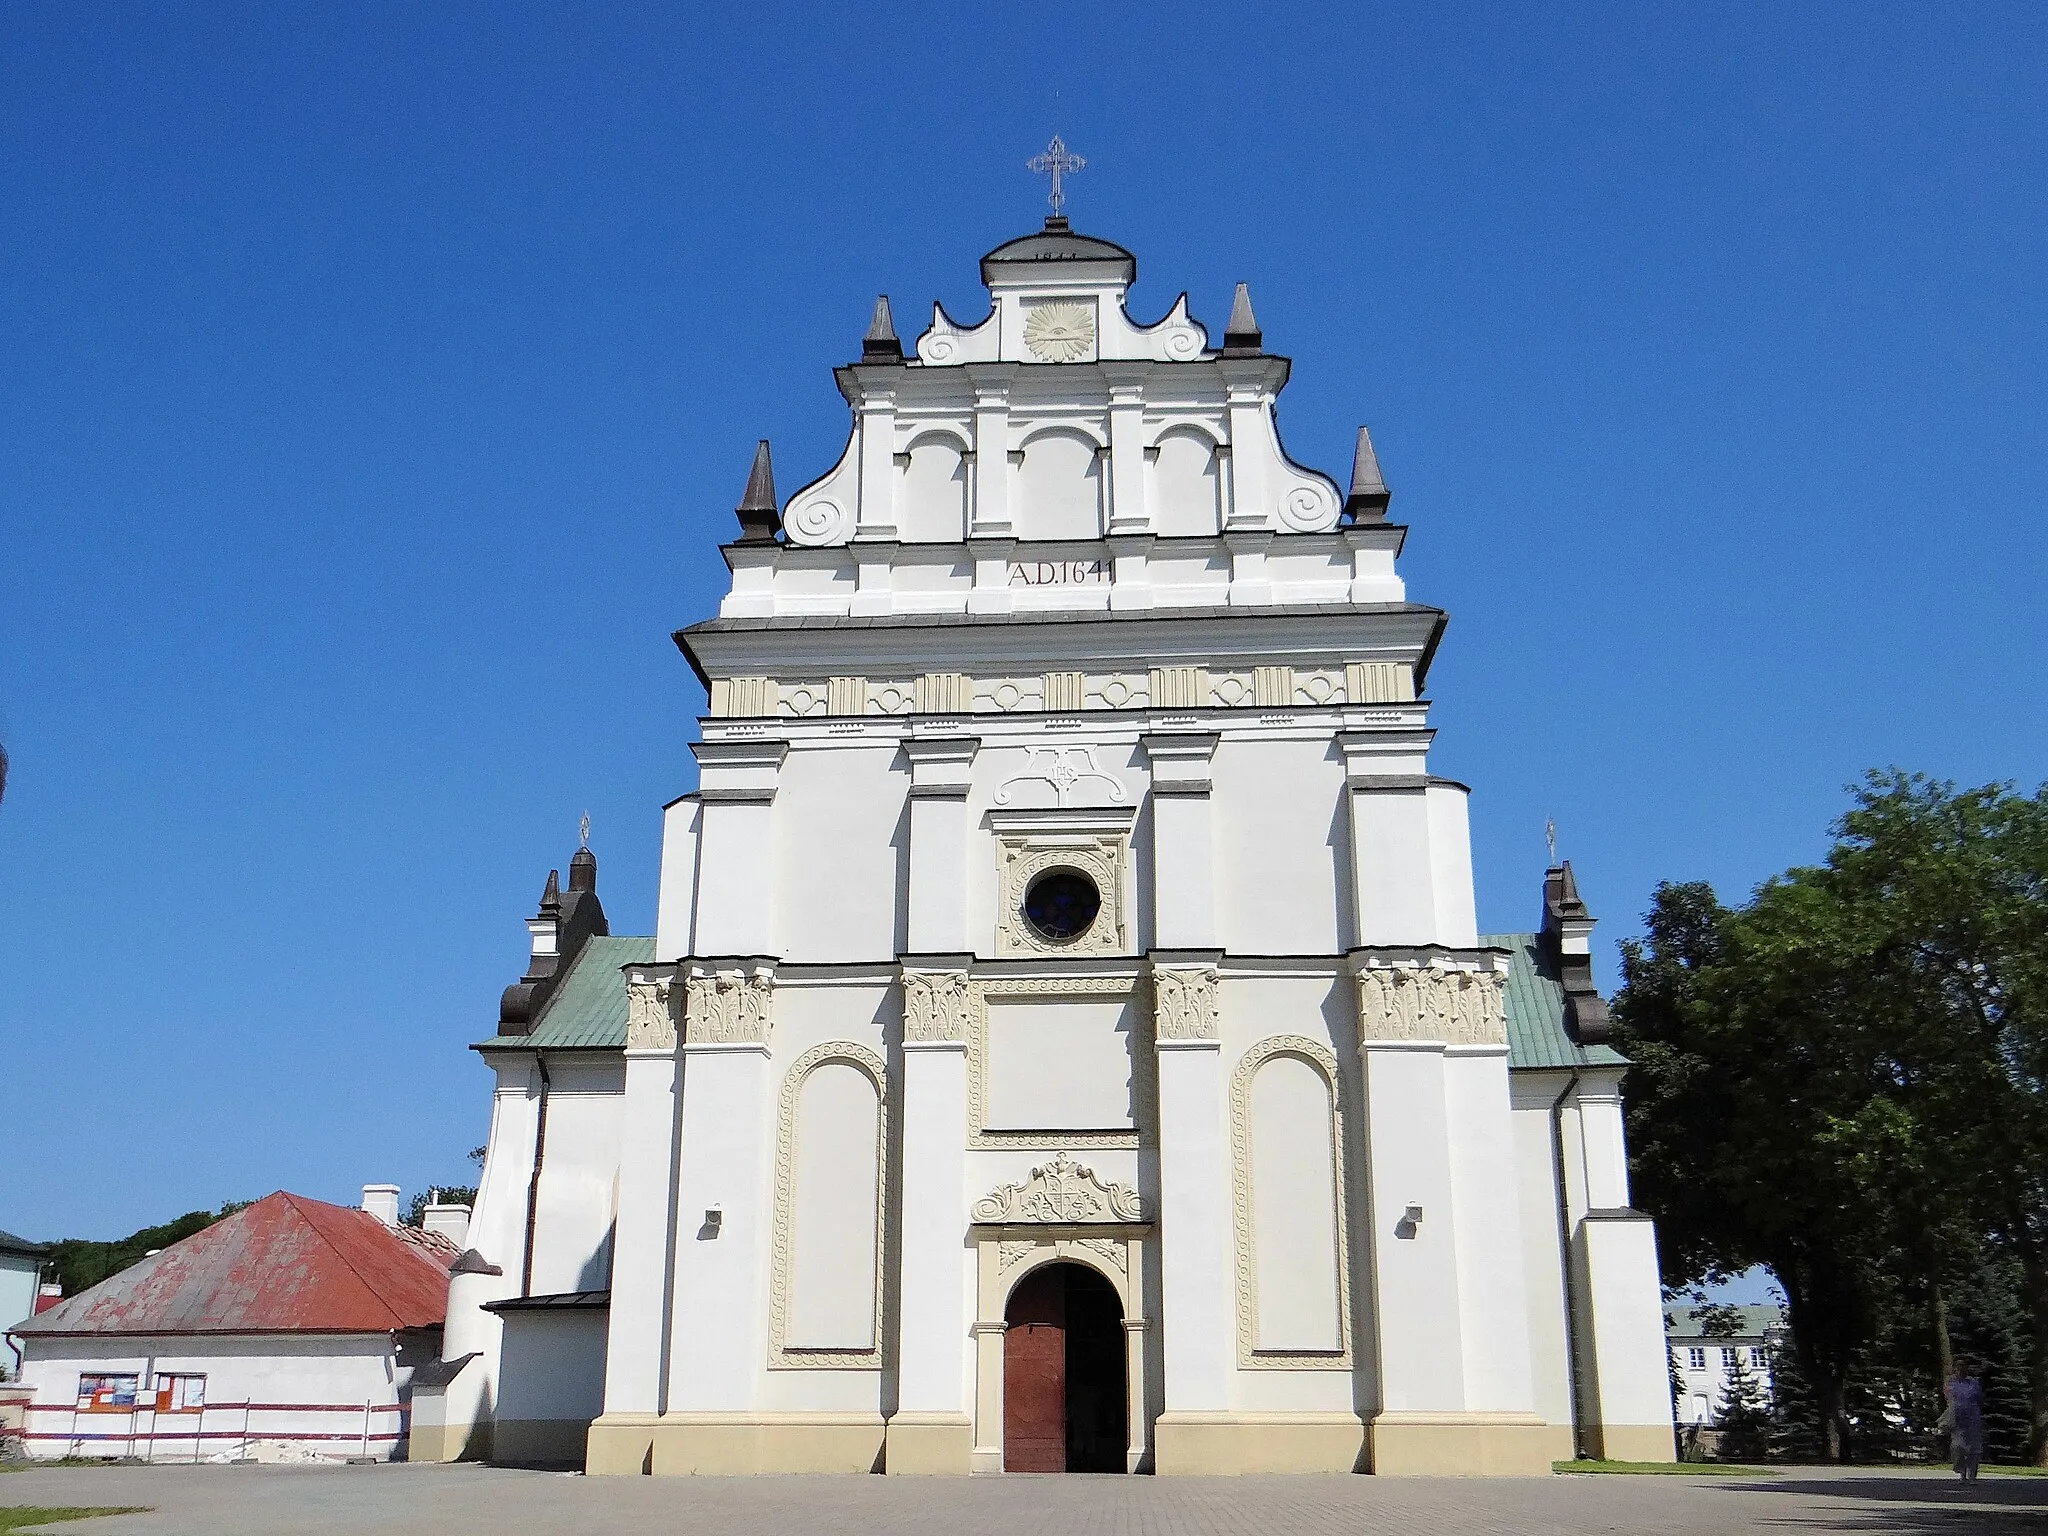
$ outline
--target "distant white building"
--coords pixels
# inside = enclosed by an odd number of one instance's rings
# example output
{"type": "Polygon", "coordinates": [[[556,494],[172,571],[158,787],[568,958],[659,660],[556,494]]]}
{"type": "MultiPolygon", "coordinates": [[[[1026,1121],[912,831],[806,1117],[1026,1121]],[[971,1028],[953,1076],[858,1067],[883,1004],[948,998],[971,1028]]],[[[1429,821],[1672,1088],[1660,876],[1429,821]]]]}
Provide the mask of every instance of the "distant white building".
{"type": "Polygon", "coordinates": [[[1714,1428],[1725,1403],[1729,1381],[1740,1362],[1769,1394],[1772,1384],[1770,1357],[1772,1346],[1783,1338],[1787,1317],[1783,1306],[1759,1305],[1734,1308],[1741,1320],[1734,1335],[1708,1338],[1702,1330],[1701,1308],[1666,1307],[1666,1333],[1673,1376],[1680,1386],[1676,1415],[1679,1424],[1714,1428]]]}
{"type": "Polygon", "coordinates": [[[450,1290],[447,1385],[416,1419],[415,1454],[577,1462],[593,1472],[1030,1471],[1537,1473],[1564,1456],[1672,1457],[1654,1229],[1629,1203],[1618,1057],[1590,973],[1590,918],[1567,865],[1547,872],[1539,931],[1483,936],[1476,923],[1465,786],[1434,771],[1427,677],[1447,616],[1408,597],[1376,456],[1361,431],[1348,490],[1282,448],[1275,410],[1292,364],[1267,350],[1242,287],[1218,343],[1180,300],[1150,324],[1127,312],[1133,255],[1055,220],[982,259],[988,316],[961,324],[939,309],[906,357],[885,302],[838,386],[852,413],[844,454],[781,506],[762,443],[741,506],[721,610],[676,637],[707,693],[695,790],[667,806],[656,935],[610,937],[586,848],[532,919],[533,961],[480,1050],[497,1083],[475,1222],[450,1290]]]}
{"type": "Polygon", "coordinates": [[[365,1209],[351,1209],[280,1192],[252,1204],[10,1329],[23,1354],[27,1449],[33,1457],[129,1457],[168,1461],[403,1457],[414,1370],[437,1369],[449,1267],[462,1251],[449,1234],[399,1226],[396,1185],[365,1189],[365,1209]]]}

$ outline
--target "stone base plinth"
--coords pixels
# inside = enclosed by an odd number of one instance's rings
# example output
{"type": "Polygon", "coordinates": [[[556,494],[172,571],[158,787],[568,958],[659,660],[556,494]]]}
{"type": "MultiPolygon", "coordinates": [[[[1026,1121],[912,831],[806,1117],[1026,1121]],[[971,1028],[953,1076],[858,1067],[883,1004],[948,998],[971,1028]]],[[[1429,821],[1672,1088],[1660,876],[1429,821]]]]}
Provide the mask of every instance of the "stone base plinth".
{"type": "Polygon", "coordinates": [[[585,1470],[588,1475],[640,1475],[651,1471],[651,1452],[655,1427],[659,1422],[658,1416],[650,1413],[605,1414],[591,1424],[587,1439],[585,1470]]]}
{"type": "Polygon", "coordinates": [[[1645,1462],[1672,1462],[1677,1460],[1673,1429],[1671,1425],[1590,1425],[1586,1433],[1588,1449],[1605,1460],[1645,1462]]]}
{"type": "Polygon", "coordinates": [[[890,1418],[886,1426],[885,1469],[890,1474],[932,1475],[964,1475],[970,1473],[973,1444],[972,1422],[966,1414],[899,1412],[890,1418]]]}
{"type": "Polygon", "coordinates": [[[761,1473],[867,1473],[881,1469],[886,1428],[879,1413],[670,1413],[662,1416],[651,1426],[651,1471],[656,1475],[743,1475],[761,1473]]]}
{"type": "Polygon", "coordinates": [[[1366,1431],[1356,1413],[1214,1413],[1166,1412],[1154,1422],[1154,1468],[1159,1475],[1238,1475],[1256,1473],[1352,1472],[1359,1470],[1366,1431]]]}
{"type": "Polygon", "coordinates": [[[1554,1461],[1572,1456],[1572,1436],[1569,1427],[1548,1425],[1532,1414],[1440,1413],[1380,1413],[1370,1424],[1371,1470],[1379,1476],[1549,1476],[1554,1461]]]}

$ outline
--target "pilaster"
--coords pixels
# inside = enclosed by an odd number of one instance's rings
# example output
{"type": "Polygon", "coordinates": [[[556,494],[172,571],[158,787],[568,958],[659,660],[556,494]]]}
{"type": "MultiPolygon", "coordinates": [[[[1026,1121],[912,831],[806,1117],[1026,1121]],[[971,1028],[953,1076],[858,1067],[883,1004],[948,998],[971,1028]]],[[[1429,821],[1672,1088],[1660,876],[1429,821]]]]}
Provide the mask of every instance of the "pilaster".
{"type": "Polygon", "coordinates": [[[1339,733],[1338,742],[1345,759],[1350,830],[1350,858],[1357,943],[1411,945],[1439,942],[1428,805],[1426,755],[1434,731],[1419,729],[1339,733]]]}
{"type": "Polygon", "coordinates": [[[896,401],[894,389],[867,384],[856,406],[859,435],[859,516],[856,539],[892,541],[898,536],[894,502],[896,479],[894,462],[896,401]]]}
{"type": "Polygon", "coordinates": [[[773,1006],[772,964],[757,959],[691,961],[683,968],[686,997],[681,1055],[683,1136],[675,1199],[675,1280],[670,1321],[669,1412],[737,1412],[752,1408],[757,1367],[766,1355],[765,1305],[772,1212],[773,1100],[769,1054],[773,1006]]]}
{"type": "Polygon", "coordinates": [[[1156,951],[1151,955],[1159,1100],[1160,1223],[1162,1288],[1160,1314],[1165,1396],[1164,1411],[1155,1426],[1155,1447],[1162,1468],[1184,1462],[1176,1443],[1184,1428],[1229,1408],[1235,1341],[1230,1162],[1217,995],[1219,952],[1156,951]]]}
{"type": "Polygon", "coordinates": [[[1141,740],[1151,764],[1153,912],[1157,945],[1163,948],[1206,948],[1218,944],[1214,875],[1211,762],[1220,736],[1214,732],[1147,733],[1141,740]]]}
{"type": "Polygon", "coordinates": [[[907,956],[903,970],[901,1241],[898,1411],[889,1421],[884,1465],[892,1473],[965,1473],[970,1470],[974,1436],[970,1408],[968,1342],[975,1255],[963,1243],[966,1205],[968,955],[907,956]]]}
{"type": "Polygon", "coordinates": [[[746,954],[773,951],[772,883],[773,879],[772,810],[779,770],[789,748],[786,741],[754,736],[732,736],[703,740],[691,745],[700,767],[699,889],[718,892],[717,900],[702,902],[696,914],[696,951],[703,954],[746,954]]]}
{"type": "Polygon", "coordinates": [[[1145,502],[1143,445],[1141,441],[1145,379],[1151,368],[1145,363],[1105,363],[1100,365],[1109,389],[1109,534],[1144,533],[1152,524],[1145,502]]]}
{"type": "Polygon", "coordinates": [[[911,765],[909,855],[907,861],[908,947],[914,953],[950,953],[972,949],[967,932],[967,851],[969,827],[967,804],[978,740],[972,737],[914,735],[903,744],[911,765]]]}
{"type": "Polygon", "coordinates": [[[969,366],[966,370],[974,396],[974,495],[969,524],[975,537],[1007,537],[1012,533],[1008,429],[1010,366],[969,366]]]}

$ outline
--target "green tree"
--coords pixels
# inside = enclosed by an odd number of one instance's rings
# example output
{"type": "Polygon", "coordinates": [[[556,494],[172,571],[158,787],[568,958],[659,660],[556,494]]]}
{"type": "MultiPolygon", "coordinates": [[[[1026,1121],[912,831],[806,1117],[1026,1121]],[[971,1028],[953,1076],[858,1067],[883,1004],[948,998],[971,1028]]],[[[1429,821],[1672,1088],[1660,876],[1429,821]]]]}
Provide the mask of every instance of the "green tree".
{"type": "Polygon", "coordinates": [[[1859,1434],[1873,1450],[1928,1415],[1953,1353],[1952,1318],[1986,1251],[2010,1254],[2027,1325],[2029,1455],[2048,1455],[2048,955],[2048,788],[2026,797],[2001,784],[1969,791],[1896,772],[1870,775],[1854,795],[1825,863],[1767,881],[1744,909],[1725,909],[1705,885],[1659,887],[1643,940],[1624,946],[1624,987],[1614,1002],[1621,1044],[1638,1061],[1628,1085],[1638,1198],[1660,1218],[1671,1285],[1767,1264],[1786,1292],[1798,1369],[1815,1398],[1823,1450],[1844,1457],[1859,1434]]]}
{"type": "Polygon", "coordinates": [[[140,1229],[126,1237],[109,1241],[66,1239],[53,1243],[49,1271],[68,1298],[134,1265],[155,1250],[166,1249],[253,1202],[231,1200],[216,1212],[192,1211],[164,1224],[140,1229]]]}
{"type": "Polygon", "coordinates": [[[1768,1452],[1773,1419],[1770,1395],[1760,1375],[1750,1366],[1747,1347],[1733,1347],[1734,1360],[1714,1412],[1720,1433],[1720,1455],[1723,1460],[1746,1462],[1761,1460],[1768,1452]]]}
{"type": "Polygon", "coordinates": [[[442,1186],[414,1194],[404,1224],[420,1228],[424,1222],[425,1210],[429,1203],[453,1204],[474,1207],[477,1191],[474,1187],[442,1186]]]}

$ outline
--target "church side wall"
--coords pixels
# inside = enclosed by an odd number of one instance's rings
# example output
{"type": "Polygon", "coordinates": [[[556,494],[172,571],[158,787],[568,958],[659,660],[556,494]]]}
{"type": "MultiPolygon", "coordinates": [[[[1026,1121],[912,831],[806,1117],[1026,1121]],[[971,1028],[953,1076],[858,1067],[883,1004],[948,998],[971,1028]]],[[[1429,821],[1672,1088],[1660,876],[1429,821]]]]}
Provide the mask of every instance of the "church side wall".
{"type": "MultiPolygon", "coordinates": [[[[1547,1424],[1570,1435],[1576,1422],[1569,1344],[1565,1271],[1568,1256],[1562,1244],[1553,1106],[1571,1080],[1566,1072],[1513,1072],[1515,1183],[1521,1218],[1521,1237],[1528,1283],[1527,1327],[1535,1408],[1547,1424]]],[[[1559,1456],[1572,1454],[1569,1440],[1559,1456]]]]}
{"type": "Polygon", "coordinates": [[[612,1227],[615,1220],[624,1086],[624,1064],[618,1053],[551,1053],[546,1144],[536,1210],[533,1265],[527,1293],[537,1295],[607,1289],[611,1280],[612,1227]]]}

